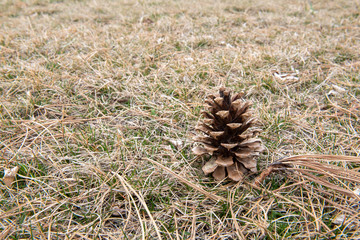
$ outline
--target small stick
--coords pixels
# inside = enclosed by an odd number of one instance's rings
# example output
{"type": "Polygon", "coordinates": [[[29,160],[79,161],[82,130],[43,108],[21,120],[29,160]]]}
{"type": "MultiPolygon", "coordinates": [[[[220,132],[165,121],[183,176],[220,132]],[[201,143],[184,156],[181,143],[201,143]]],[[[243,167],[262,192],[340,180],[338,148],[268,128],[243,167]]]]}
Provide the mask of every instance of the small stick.
{"type": "Polygon", "coordinates": [[[262,181],[273,172],[279,170],[285,169],[289,167],[289,165],[284,164],[277,162],[274,163],[269,166],[269,167],[262,171],[262,173],[254,179],[254,184],[257,186],[259,186],[262,181]]]}
{"type": "Polygon", "coordinates": [[[268,169],[263,170],[261,174],[255,178],[254,183],[257,186],[259,186],[262,181],[274,171],[275,166],[273,165],[267,168],[268,169]]]}

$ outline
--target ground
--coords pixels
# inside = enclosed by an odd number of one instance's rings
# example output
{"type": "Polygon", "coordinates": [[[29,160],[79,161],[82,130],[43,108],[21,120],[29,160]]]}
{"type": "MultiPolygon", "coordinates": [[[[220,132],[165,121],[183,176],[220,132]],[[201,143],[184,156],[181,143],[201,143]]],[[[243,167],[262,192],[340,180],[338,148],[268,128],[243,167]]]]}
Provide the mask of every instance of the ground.
{"type": "Polygon", "coordinates": [[[359,238],[359,234],[351,222],[360,219],[359,215],[348,216],[344,224],[335,224],[333,220],[343,213],[346,200],[334,196],[323,198],[313,190],[314,185],[307,181],[308,187],[297,187],[296,181],[284,173],[274,173],[267,177],[257,189],[250,178],[236,184],[229,181],[218,183],[210,176],[205,176],[200,168],[207,159],[197,158],[191,151],[195,125],[201,117],[205,96],[226,85],[232,92],[245,92],[244,99],[252,101],[252,108],[262,130],[260,136],[267,150],[257,159],[259,172],[279,158],[300,154],[360,155],[360,54],[360,1],[345,0],[333,1],[278,0],[174,1],[153,0],[133,1],[128,0],[112,1],[107,0],[79,1],[26,0],[20,1],[0,0],[0,179],[4,174],[4,170],[18,166],[19,172],[13,185],[9,187],[0,180],[0,238],[17,239],[289,239],[359,238]]]}

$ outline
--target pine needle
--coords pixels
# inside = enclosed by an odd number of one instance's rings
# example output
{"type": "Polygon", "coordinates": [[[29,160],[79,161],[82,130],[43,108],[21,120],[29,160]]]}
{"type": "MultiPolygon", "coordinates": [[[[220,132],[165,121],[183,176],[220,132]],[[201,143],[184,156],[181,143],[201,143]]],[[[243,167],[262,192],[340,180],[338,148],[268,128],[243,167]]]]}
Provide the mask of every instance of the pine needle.
{"type": "MultiPolygon", "coordinates": [[[[350,197],[360,197],[354,193],[354,187],[360,184],[360,174],[357,170],[357,168],[348,168],[354,166],[358,167],[360,164],[360,157],[331,155],[298,155],[300,156],[295,156],[284,158],[274,163],[268,168],[264,170],[261,175],[254,180],[257,185],[273,172],[281,169],[282,170],[291,171],[291,176],[297,175],[309,181],[305,182],[307,183],[312,182],[328,188],[329,191],[334,191],[350,197]]],[[[323,191],[323,188],[318,190],[323,191]]]]}

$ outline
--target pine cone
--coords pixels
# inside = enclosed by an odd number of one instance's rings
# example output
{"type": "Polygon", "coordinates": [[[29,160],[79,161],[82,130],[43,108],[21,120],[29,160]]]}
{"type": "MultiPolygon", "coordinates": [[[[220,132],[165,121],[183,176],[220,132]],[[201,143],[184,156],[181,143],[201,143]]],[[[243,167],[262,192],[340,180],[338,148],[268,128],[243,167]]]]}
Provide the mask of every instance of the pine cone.
{"type": "Polygon", "coordinates": [[[201,155],[210,154],[212,157],[202,168],[205,174],[212,173],[213,177],[218,181],[222,180],[227,176],[234,181],[239,181],[243,179],[244,174],[257,171],[257,163],[253,156],[258,156],[264,149],[261,140],[256,137],[258,130],[250,130],[249,128],[255,123],[255,119],[251,117],[251,113],[249,112],[250,102],[241,100],[242,94],[238,93],[231,97],[230,91],[220,87],[219,94],[208,96],[206,102],[208,106],[208,112],[202,112],[205,118],[195,129],[203,134],[194,137],[194,141],[202,143],[203,147],[199,146],[195,147],[192,151],[197,155],[201,155]],[[248,130],[246,134],[244,132],[248,130]]]}

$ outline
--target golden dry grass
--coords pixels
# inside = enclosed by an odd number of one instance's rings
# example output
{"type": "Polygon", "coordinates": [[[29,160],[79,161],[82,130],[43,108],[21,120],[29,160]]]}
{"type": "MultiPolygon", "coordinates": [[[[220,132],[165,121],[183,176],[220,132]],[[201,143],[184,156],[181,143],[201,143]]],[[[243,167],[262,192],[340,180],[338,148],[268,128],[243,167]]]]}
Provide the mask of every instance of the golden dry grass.
{"type": "MultiPolygon", "coordinates": [[[[235,91],[244,91],[261,123],[263,131],[261,135],[268,151],[259,158],[259,170],[282,157],[304,154],[322,154],[360,156],[360,55],[359,0],[321,1],[280,0],[226,1],[165,1],[155,0],[133,1],[74,1],[28,0],[20,1],[0,0],[0,169],[19,167],[19,173],[12,189],[0,182],[0,238],[16,239],[293,239],[358,238],[359,215],[354,213],[358,207],[356,200],[340,195],[298,176],[274,172],[258,187],[249,181],[236,184],[228,182],[217,183],[201,172],[202,160],[194,157],[190,150],[192,146],[191,138],[206,94],[216,91],[221,84],[235,91]],[[332,220],[343,214],[347,215],[343,224],[334,224],[332,220]]],[[[341,167],[356,169],[356,165],[341,163],[341,167]]],[[[352,190],[357,188],[350,182],[343,183],[352,190]]]]}

